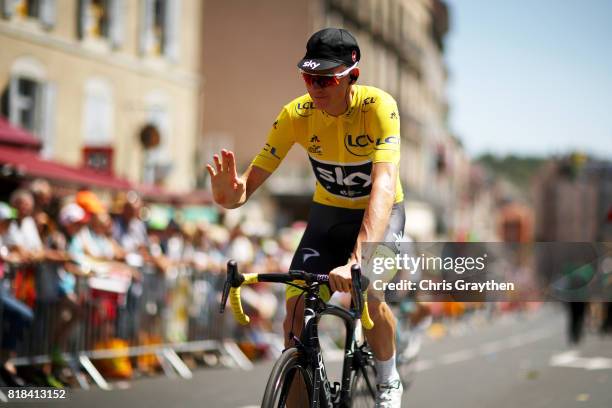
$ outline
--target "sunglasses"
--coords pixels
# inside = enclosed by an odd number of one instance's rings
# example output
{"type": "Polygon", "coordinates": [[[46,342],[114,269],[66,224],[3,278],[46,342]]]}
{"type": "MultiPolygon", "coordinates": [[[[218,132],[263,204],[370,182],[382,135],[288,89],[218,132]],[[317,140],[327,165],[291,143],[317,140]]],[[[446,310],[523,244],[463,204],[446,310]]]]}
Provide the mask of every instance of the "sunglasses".
{"type": "Polygon", "coordinates": [[[348,75],[357,65],[357,62],[354,65],[341,72],[337,73],[325,74],[313,74],[300,70],[300,71],[305,82],[308,86],[318,85],[318,87],[323,88],[331,86],[336,86],[340,84],[340,79],[348,75]]]}

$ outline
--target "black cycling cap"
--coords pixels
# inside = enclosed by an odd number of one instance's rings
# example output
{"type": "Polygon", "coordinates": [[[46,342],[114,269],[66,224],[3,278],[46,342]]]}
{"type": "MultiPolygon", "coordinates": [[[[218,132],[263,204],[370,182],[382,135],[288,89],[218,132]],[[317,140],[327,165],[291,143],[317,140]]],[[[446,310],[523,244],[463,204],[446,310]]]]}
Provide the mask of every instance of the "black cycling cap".
{"type": "Polygon", "coordinates": [[[344,29],[332,28],[325,28],[313,34],[308,41],[306,47],[307,51],[304,57],[297,65],[299,69],[307,71],[321,71],[330,69],[342,65],[350,67],[357,63],[360,59],[360,50],[356,39],[350,32],[344,29]]]}

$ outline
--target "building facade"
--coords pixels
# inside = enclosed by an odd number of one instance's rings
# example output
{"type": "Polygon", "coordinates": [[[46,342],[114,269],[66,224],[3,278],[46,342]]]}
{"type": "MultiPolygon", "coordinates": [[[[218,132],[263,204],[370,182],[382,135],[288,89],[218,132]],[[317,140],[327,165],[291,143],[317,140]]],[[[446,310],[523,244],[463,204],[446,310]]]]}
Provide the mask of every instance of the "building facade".
{"type": "Polygon", "coordinates": [[[43,146],[41,154],[47,158],[74,165],[85,165],[126,178],[133,182],[162,185],[176,191],[193,189],[196,181],[196,146],[199,133],[202,95],[201,76],[201,31],[203,11],[202,2],[195,0],[2,0],[0,23],[0,67],[1,113],[13,123],[30,131],[41,139],[43,146]]]}

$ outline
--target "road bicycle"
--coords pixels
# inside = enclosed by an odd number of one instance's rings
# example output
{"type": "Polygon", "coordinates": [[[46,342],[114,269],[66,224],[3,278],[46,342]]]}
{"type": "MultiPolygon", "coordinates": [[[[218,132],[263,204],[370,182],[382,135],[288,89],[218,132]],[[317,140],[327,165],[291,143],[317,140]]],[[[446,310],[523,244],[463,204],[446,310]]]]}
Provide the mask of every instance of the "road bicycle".
{"type": "Polygon", "coordinates": [[[227,276],[221,299],[220,312],[224,312],[228,296],[233,314],[238,323],[246,325],[250,320],[243,310],[240,295],[241,286],[262,282],[280,283],[297,287],[303,291],[304,301],[304,326],[300,338],[293,336],[294,346],[284,350],[274,365],[266,386],[261,407],[286,407],[289,398],[292,406],[324,407],[331,408],[370,407],[374,406],[376,393],[376,372],[373,353],[366,341],[362,337],[361,325],[370,330],[374,324],[369,316],[366,290],[369,285],[368,279],[361,275],[360,267],[356,264],[351,268],[352,288],[352,301],[349,309],[325,303],[319,296],[319,287],[329,283],[328,275],[307,273],[303,271],[292,270],[287,273],[242,274],[238,272],[237,263],[231,259],[227,264],[227,276]],[[329,383],[318,335],[318,325],[320,318],[325,315],[336,316],[344,322],[346,332],[341,382],[329,383]]]}

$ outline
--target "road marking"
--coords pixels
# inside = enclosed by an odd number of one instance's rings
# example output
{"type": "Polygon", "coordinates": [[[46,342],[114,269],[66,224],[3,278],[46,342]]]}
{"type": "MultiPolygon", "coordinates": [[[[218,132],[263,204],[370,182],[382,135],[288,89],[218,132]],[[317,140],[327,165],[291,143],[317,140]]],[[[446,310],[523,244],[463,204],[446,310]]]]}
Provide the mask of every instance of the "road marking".
{"type": "Polygon", "coordinates": [[[587,370],[599,370],[612,369],[612,359],[603,357],[580,357],[579,351],[572,350],[566,352],[560,353],[552,356],[550,360],[550,365],[554,367],[560,367],[581,368],[587,370]]]}
{"type": "Polygon", "coordinates": [[[430,369],[435,365],[433,361],[429,360],[418,360],[415,362],[415,366],[414,368],[416,372],[421,372],[430,369]]]}
{"type": "Polygon", "coordinates": [[[549,329],[536,329],[531,332],[515,335],[503,340],[498,340],[483,344],[479,348],[479,353],[482,355],[486,355],[502,351],[506,349],[517,348],[543,339],[552,335],[552,331],[549,329]]]}
{"type": "Polygon", "coordinates": [[[504,341],[499,340],[483,344],[480,348],[480,353],[485,355],[488,354],[492,354],[501,351],[506,347],[504,341]]]}
{"type": "Polygon", "coordinates": [[[441,356],[438,360],[439,363],[444,364],[451,364],[466,361],[476,357],[479,355],[487,355],[509,349],[516,348],[541,340],[552,335],[553,331],[550,329],[536,329],[530,332],[518,334],[503,340],[498,340],[485,343],[479,346],[478,349],[466,349],[454,352],[441,356]]]}
{"type": "Polygon", "coordinates": [[[444,355],[444,356],[440,357],[439,362],[442,364],[451,364],[466,361],[474,358],[477,354],[475,350],[470,349],[462,350],[444,355]]]}
{"type": "Polygon", "coordinates": [[[590,395],[585,393],[581,394],[580,394],[576,397],[576,401],[581,402],[585,402],[589,400],[590,399],[590,395]]]}

